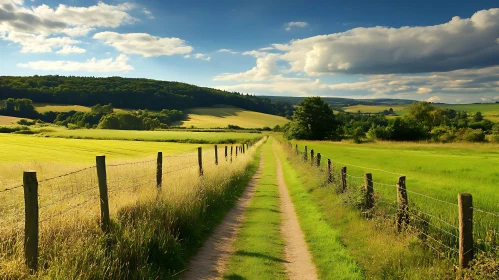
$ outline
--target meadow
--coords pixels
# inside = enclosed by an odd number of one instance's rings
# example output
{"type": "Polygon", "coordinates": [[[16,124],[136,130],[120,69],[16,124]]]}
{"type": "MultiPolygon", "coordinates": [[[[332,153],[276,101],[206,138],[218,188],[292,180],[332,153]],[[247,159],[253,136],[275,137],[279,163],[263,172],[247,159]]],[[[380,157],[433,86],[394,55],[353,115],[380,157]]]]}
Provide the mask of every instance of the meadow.
{"type": "MultiPolygon", "coordinates": [[[[36,109],[39,113],[42,113],[50,111],[57,112],[67,112],[71,111],[84,112],[90,112],[92,108],[88,106],[76,105],[52,104],[39,103],[35,103],[34,105],[36,109]]],[[[113,109],[118,112],[123,111],[129,111],[127,110],[117,108],[113,109]]]]}
{"type": "Polygon", "coordinates": [[[261,138],[262,134],[258,133],[240,132],[227,132],[223,131],[217,132],[197,132],[177,130],[151,131],[114,130],[94,129],[80,129],[76,130],[60,129],[48,129],[37,136],[48,137],[66,138],[77,139],[119,140],[145,141],[158,142],[200,143],[202,144],[231,143],[235,143],[255,140],[261,138]]]}
{"type": "Polygon", "coordinates": [[[9,116],[0,116],[0,125],[16,125],[18,121],[22,119],[22,118],[13,117],[9,116]]]}
{"type": "Polygon", "coordinates": [[[378,200],[378,206],[387,209],[393,214],[397,199],[395,186],[400,176],[406,176],[407,180],[406,184],[410,205],[415,211],[419,211],[430,219],[430,223],[435,226],[435,230],[445,230],[439,233],[447,245],[457,246],[457,234],[458,218],[457,197],[458,193],[472,193],[475,212],[475,241],[482,244],[484,250],[495,246],[499,240],[497,229],[499,225],[499,195],[496,191],[499,181],[499,172],[497,168],[499,161],[499,144],[443,144],[383,142],[360,144],[340,142],[298,141],[292,143],[298,145],[301,152],[306,144],[310,150],[321,153],[323,166],[331,158],[335,173],[339,173],[339,167],[347,166],[347,183],[353,187],[364,186],[364,173],[372,173],[373,177],[375,194],[378,200]]]}
{"type": "Polygon", "coordinates": [[[0,143],[3,153],[0,171],[0,200],[0,279],[26,279],[29,273],[24,264],[22,233],[24,221],[23,206],[22,170],[29,168],[37,170],[39,194],[38,199],[40,215],[39,271],[32,277],[52,279],[72,279],[76,278],[101,279],[149,278],[153,277],[174,278],[184,269],[190,256],[196,251],[227,210],[231,208],[256,169],[258,143],[244,154],[228,159],[223,158],[223,146],[219,145],[219,164],[215,165],[214,146],[172,143],[107,140],[83,140],[37,137],[21,135],[0,135],[0,143]],[[104,235],[99,227],[99,201],[95,163],[95,156],[100,154],[107,155],[107,178],[111,223],[110,234],[104,235]],[[156,156],[158,151],[163,151],[163,185],[159,190],[156,184],[156,156]],[[197,146],[203,146],[203,177],[199,176],[197,146]]]}
{"type": "MultiPolygon", "coordinates": [[[[491,104],[433,104],[437,107],[453,109],[457,111],[465,111],[472,114],[477,112],[481,112],[483,114],[484,118],[494,122],[499,122],[499,103],[495,103],[491,104]]],[[[363,113],[375,113],[382,112],[385,110],[389,110],[391,107],[398,116],[402,116],[406,114],[408,105],[356,105],[354,106],[349,106],[343,108],[345,112],[355,113],[359,111],[363,113]]]]}
{"type": "Polygon", "coordinates": [[[290,121],[285,118],[278,116],[256,112],[241,109],[239,108],[226,106],[224,107],[196,108],[185,111],[188,115],[188,119],[178,124],[184,127],[209,128],[221,128],[226,127],[229,125],[234,125],[245,128],[258,128],[269,127],[273,128],[276,124],[281,126],[290,121]]]}

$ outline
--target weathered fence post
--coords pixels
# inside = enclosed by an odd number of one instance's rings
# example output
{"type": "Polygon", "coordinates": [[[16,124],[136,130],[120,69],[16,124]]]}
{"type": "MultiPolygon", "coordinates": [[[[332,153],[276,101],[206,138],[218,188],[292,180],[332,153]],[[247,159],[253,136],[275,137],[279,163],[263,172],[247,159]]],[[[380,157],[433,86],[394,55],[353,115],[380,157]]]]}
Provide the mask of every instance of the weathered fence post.
{"type": "Polygon", "coordinates": [[[233,151],[233,147],[231,144],[230,151],[230,161],[232,164],[233,151]]]}
{"type": "Polygon", "coordinates": [[[242,153],[245,154],[245,145],[243,142],[242,149],[242,153]]]}
{"type": "Polygon", "coordinates": [[[404,227],[409,225],[409,214],[408,201],[406,187],[406,177],[402,175],[399,179],[397,186],[397,199],[398,203],[397,218],[397,232],[401,232],[403,228],[404,227]]]}
{"type": "Polygon", "coordinates": [[[229,147],[225,146],[225,158],[227,162],[228,160],[228,148],[229,147]]]}
{"type": "Polygon", "coordinates": [[[39,219],[38,196],[38,183],[36,173],[35,171],[25,171],[23,174],[24,198],[25,202],[25,233],[24,244],[26,264],[31,271],[32,272],[36,272],[38,265],[38,233],[39,219]]]}
{"type": "Polygon", "coordinates": [[[304,148],[304,160],[307,161],[308,159],[308,150],[306,149],[308,149],[306,145],[304,148]]]}
{"type": "Polygon", "coordinates": [[[215,164],[218,165],[218,149],[217,145],[214,146],[215,150],[215,164]]]}
{"type": "Polygon", "coordinates": [[[366,175],[365,173],[365,209],[367,210],[371,210],[374,206],[374,195],[373,182],[372,175],[371,173],[367,173],[366,175]]]}
{"type": "Polygon", "coordinates": [[[473,212],[472,195],[465,193],[459,193],[458,196],[459,218],[459,263],[461,269],[469,267],[469,262],[474,258],[473,241],[473,212]]]}
{"type": "Polygon", "coordinates": [[[328,182],[330,183],[334,182],[333,181],[332,166],[331,161],[332,160],[328,159],[328,182]]]}
{"type": "Polygon", "coordinates": [[[198,147],[198,158],[199,172],[199,176],[202,176],[203,175],[203,171],[202,154],[202,147],[198,147]]]}
{"type": "Polygon", "coordinates": [[[313,167],[314,163],[314,150],[312,149],[310,153],[311,160],[311,164],[313,167]]]}
{"type": "Polygon", "coordinates": [[[296,144],[295,148],[296,152],[296,155],[299,155],[298,145],[296,144]]]}
{"type": "Polygon", "coordinates": [[[102,230],[107,233],[109,231],[110,223],[109,206],[108,197],[107,178],[106,165],[105,156],[96,156],[96,164],[98,180],[100,197],[100,204],[101,214],[100,225],[102,230]]]}
{"type": "Polygon", "coordinates": [[[238,154],[239,146],[236,146],[235,152],[235,156],[237,159],[238,154]]]}
{"type": "Polygon", "coordinates": [[[317,167],[320,167],[321,158],[321,154],[319,153],[317,153],[317,161],[316,159],[317,163],[317,167]]]}
{"type": "Polygon", "coordinates": [[[157,167],[156,171],[157,187],[159,189],[161,189],[162,185],[162,161],[163,157],[162,156],[162,152],[158,152],[157,157],[157,167]]]}
{"type": "Polygon", "coordinates": [[[344,193],[347,187],[346,177],[347,171],[347,167],[345,166],[343,167],[342,167],[340,171],[341,179],[341,192],[344,193]]]}

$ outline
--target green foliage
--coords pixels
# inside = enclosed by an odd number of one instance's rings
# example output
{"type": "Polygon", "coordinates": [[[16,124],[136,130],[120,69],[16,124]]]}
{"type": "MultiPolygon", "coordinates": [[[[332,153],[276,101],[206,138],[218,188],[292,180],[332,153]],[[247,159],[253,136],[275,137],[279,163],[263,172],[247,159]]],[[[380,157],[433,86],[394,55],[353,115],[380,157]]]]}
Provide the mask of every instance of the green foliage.
{"type": "Polygon", "coordinates": [[[107,104],[111,103],[118,108],[141,109],[145,108],[151,110],[173,109],[182,110],[189,108],[212,106],[223,104],[229,105],[253,111],[283,116],[290,116],[294,108],[289,104],[268,99],[235,92],[229,92],[208,88],[199,87],[185,83],[115,77],[102,78],[86,77],[43,76],[23,77],[2,76],[0,80],[0,99],[13,98],[28,98],[37,103],[62,104],[92,106],[96,104],[107,104]]]}
{"type": "Polygon", "coordinates": [[[318,140],[331,139],[335,138],[336,123],[334,114],[331,108],[319,97],[310,97],[301,101],[293,115],[293,120],[287,132],[288,138],[318,140]]]}
{"type": "Polygon", "coordinates": [[[147,117],[147,114],[143,114],[121,113],[114,113],[103,116],[98,125],[98,128],[103,129],[129,130],[153,130],[159,127],[161,123],[157,118],[151,118],[147,117]]]}

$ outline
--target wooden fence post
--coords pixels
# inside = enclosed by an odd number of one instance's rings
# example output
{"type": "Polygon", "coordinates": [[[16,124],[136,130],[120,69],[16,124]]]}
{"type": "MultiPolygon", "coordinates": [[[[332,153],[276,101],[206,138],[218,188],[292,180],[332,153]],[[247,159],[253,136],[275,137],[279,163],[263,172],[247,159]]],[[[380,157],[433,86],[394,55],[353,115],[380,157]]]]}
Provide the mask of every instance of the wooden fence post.
{"type": "Polygon", "coordinates": [[[227,162],[228,160],[228,148],[229,147],[225,146],[225,158],[227,162]]]}
{"type": "Polygon", "coordinates": [[[328,182],[330,183],[334,182],[333,181],[332,166],[331,161],[332,160],[328,159],[328,182]]]}
{"type": "Polygon", "coordinates": [[[469,262],[474,258],[473,241],[473,210],[472,195],[465,193],[459,193],[458,196],[459,218],[459,263],[461,269],[469,267],[469,262]]]}
{"type": "Polygon", "coordinates": [[[242,153],[245,154],[245,145],[243,142],[242,147],[242,153]]]}
{"type": "Polygon", "coordinates": [[[408,201],[406,187],[406,177],[402,175],[399,179],[397,186],[397,199],[398,203],[397,216],[397,232],[401,232],[403,228],[404,227],[409,225],[409,214],[408,201]]]}
{"type": "Polygon", "coordinates": [[[321,154],[319,153],[317,153],[317,167],[320,167],[321,159],[321,154]]]}
{"type": "Polygon", "coordinates": [[[162,156],[162,152],[158,152],[157,157],[157,167],[156,171],[157,187],[159,189],[161,189],[162,185],[162,161],[163,157],[162,156]]]}
{"type": "Polygon", "coordinates": [[[297,143],[295,147],[296,153],[296,155],[299,155],[298,147],[297,143]]]}
{"type": "Polygon", "coordinates": [[[310,153],[311,159],[311,164],[313,167],[314,163],[314,150],[312,149],[310,153]]]}
{"type": "Polygon", "coordinates": [[[236,146],[235,152],[235,156],[237,159],[238,154],[239,146],[236,146]]]}
{"type": "Polygon", "coordinates": [[[106,165],[105,156],[96,156],[96,164],[98,180],[100,197],[100,201],[101,215],[100,225],[102,230],[107,233],[109,231],[110,223],[109,206],[108,197],[107,178],[106,165]]]}
{"type": "Polygon", "coordinates": [[[347,187],[346,177],[347,171],[347,167],[345,166],[343,167],[342,167],[340,172],[341,178],[341,192],[344,193],[347,187]]]}
{"type": "Polygon", "coordinates": [[[218,149],[217,145],[214,146],[215,150],[215,164],[218,165],[218,149]]]}
{"type": "Polygon", "coordinates": [[[371,210],[374,206],[374,195],[373,182],[372,175],[371,173],[367,173],[366,175],[365,173],[365,209],[367,210],[371,210]]]}
{"type": "Polygon", "coordinates": [[[199,172],[199,176],[203,176],[203,171],[202,154],[202,147],[198,147],[198,158],[199,172]]]}
{"type": "Polygon", "coordinates": [[[308,150],[306,149],[308,149],[306,145],[304,148],[304,160],[307,161],[308,159],[308,150]]]}
{"type": "Polygon", "coordinates": [[[35,171],[25,171],[23,174],[24,198],[25,202],[25,228],[24,245],[26,265],[27,265],[31,272],[36,272],[38,265],[38,235],[39,219],[38,196],[38,183],[36,173],[35,171]]]}
{"type": "Polygon", "coordinates": [[[231,144],[230,151],[230,161],[232,164],[233,152],[233,147],[231,144]]]}

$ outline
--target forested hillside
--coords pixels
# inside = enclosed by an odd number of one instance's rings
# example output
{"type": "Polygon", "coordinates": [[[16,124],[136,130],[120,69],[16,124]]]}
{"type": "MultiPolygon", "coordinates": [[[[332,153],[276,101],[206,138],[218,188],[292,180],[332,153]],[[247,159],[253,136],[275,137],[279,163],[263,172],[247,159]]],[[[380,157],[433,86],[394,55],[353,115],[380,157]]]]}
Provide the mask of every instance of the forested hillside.
{"type": "Polygon", "coordinates": [[[180,110],[197,107],[207,107],[219,104],[229,105],[253,111],[283,116],[290,116],[293,110],[292,106],[286,103],[249,95],[242,94],[235,92],[229,92],[177,82],[160,81],[147,79],[137,79],[116,77],[102,78],[87,77],[41,76],[25,77],[4,76],[0,78],[0,100],[10,98],[27,98],[36,103],[48,103],[92,106],[98,104],[111,104],[115,107],[120,108],[158,110],[167,109],[176,109],[180,110]]]}

